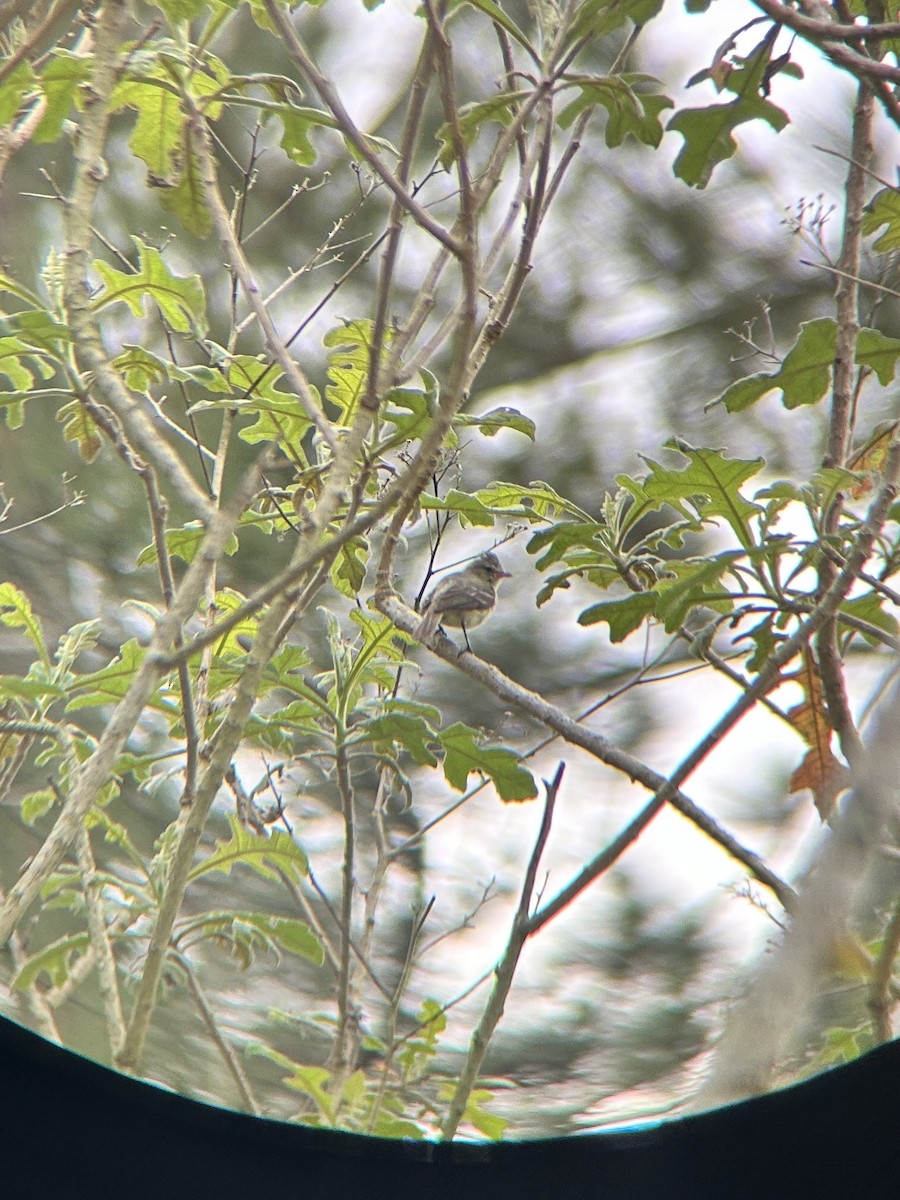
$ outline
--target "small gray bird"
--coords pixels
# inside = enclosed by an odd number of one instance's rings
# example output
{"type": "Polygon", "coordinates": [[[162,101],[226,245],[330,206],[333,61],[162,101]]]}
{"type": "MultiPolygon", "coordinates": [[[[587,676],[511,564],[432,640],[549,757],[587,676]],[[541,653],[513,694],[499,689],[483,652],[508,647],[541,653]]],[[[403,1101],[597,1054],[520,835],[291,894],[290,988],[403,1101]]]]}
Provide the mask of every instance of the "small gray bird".
{"type": "Polygon", "coordinates": [[[437,584],[427,598],[414,636],[420,641],[428,642],[438,627],[443,625],[462,629],[469,651],[468,630],[477,627],[489,617],[495,606],[497,586],[502,579],[510,577],[510,573],[504,570],[495,554],[488,552],[482,554],[467,567],[448,576],[437,584]]]}

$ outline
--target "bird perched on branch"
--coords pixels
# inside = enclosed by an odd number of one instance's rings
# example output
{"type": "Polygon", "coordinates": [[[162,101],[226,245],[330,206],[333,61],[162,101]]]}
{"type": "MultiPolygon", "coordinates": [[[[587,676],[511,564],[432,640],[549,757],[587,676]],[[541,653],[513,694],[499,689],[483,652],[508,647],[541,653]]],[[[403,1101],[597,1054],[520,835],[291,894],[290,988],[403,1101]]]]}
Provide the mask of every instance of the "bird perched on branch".
{"type": "Polygon", "coordinates": [[[422,610],[421,619],[413,634],[419,641],[428,642],[439,626],[461,628],[469,651],[468,631],[484,622],[495,608],[499,580],[510,577],[510,573],[504,570],[495,554],[487,552],[482,554],[467,567],[448,576],[439,583],[428,596],[422,610]]]}

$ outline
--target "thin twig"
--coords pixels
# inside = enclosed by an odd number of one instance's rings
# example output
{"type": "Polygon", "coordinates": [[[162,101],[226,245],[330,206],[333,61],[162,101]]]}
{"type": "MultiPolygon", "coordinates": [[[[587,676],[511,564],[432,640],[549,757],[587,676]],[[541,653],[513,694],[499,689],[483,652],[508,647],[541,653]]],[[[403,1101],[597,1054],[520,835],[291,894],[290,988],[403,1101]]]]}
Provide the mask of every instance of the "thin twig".
{"type": "Polygon", "coordinates": [[[341,131],[368,165],[387,186],[407,211],[420,226],[455,255],[461,251],[450,234],[423,209],[416,199],[404,188],[394,173],[386,167],[367,139],[352,120],[333,84],[318,68],[300,41],[293,26],[276,0],[264,0],[267,12],[281,35],[290,56],[315,89],[336,120],[341,131]]]}
{"type": "Polygon", "coordinates": [[[185,955],[179,954],[174,956],[185,974],[189,990],[203,1021],[233,1080],[240,1096],[245,1110],[257,1116],[261,1115],[261,1110],[255,1098],[248,1078],[238,1056],[219,1028],[218,1021],[192,966],[185,955]]]}
{"type": "Polygon", "coordinates": [[[341,937],[337,992],[338,1024],[335,1042],[335,1069],[342,1082],[355,1057],[348,1043],[351,1031],[351,977],[350,968],[353,904],[356,886],[355,873],[356,829],[354,793],[346,746],[340,734],[336,746],[336,768],[344,831],[344,847],[342,873],[341,907],[339,928],[341,937]]]}
{"type": "MultiPolygon", "coordinates": [[[[875,106],[872,92],[866,84],[859,84],[854,111],[850,163],[844,190],[845,204],[841,252],[837,263],[841,272],[836,289],[837,329],[828,443],[823,467],[845,467],[852,440],[860,374],[856,365],[857,346],[860,327],[858,278],[860,271],[867,168],[875,156],[874,138],[875,106]]],[[[822,684],[831,725],[837,734],[844,756],[852,766],[861,759],[862,744],[854,723],[838,641],[838,621],[835,613],[825,622],[815,638],[822,684]]],[[[837,533],[845,495],[838,491],[823,518],[823,541],[827,543],[837,533]]],[[[825,555],[818,566],[818,586],[820,595],[827,591],[837,572],[834,563],[825,555]]]]}
{"type": "Polygon", "coordinates": [[[206,203],[228,262],[240,282],[247,300],[255,314],[266,341],[269,352],[278,363],[292,387],[307,416],[334,454],[338,452],[338,440],[307,379],[287,350],[262,299],[260,290],[221,196],[206,122],[193,100],[186,95],[184,100],[190,114],[189,126],[206,203]]]}
{"type": "Polygon", "coordinates": [[[125,1020],[118,987],[117,968],[102,903],[102,885],[97,878],[96,868],[88,832],[83,828],[76,840],[76,851],[82,874],[82,884],[85,898],[88,928],[96,958],[97,972],[111,1055],[114,1060],[121,1047],[125,1031],[125,1020]]]}
{"type": "Polygon", "coordinates": [[[442,1140],[449,1140],[454,1137],[463,1118],[472,1090],[475,1086],[489,1044],[503,1013],[524,944],[532,932],[529,916],[539,864],[550,832],[555,804],[566,764],[560,763],[552,781],[544,781],[546,796],[542,820],[527,867],[518,903],[505,949],[495,968],[495,981],[481,1018],[471,1038],[469,1050],[441,1130],[442,1140]]]}

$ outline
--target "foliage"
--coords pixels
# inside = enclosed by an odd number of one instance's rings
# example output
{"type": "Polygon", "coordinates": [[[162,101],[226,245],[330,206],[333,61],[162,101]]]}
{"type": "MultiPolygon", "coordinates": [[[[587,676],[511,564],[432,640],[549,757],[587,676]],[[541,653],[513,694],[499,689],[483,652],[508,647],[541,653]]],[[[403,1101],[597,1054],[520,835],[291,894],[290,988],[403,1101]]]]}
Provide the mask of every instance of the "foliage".
{"type": "MultiPolygon", "coordinates": [[[[740,424],[765,397],[819,413],[821,464],[806,478],[772,479],[764,459],[674,437],[590,506],[566,497],[554,482],[502,480],[466,490],[469,439],[552,441],[558,434],[510,405],[467,411],[478,374],[513,319],[534,264],[536,240],[584,142],[600,155],[654,154],[671,132],[683,139],[673,173],[702,190],[739,150],[740,129],[753,122],[780,132],[791,118],[769,95],[784,79],[802,87],[802,72],[778,21],[738,29],[691,80],[725,99],[679,108],[654,76],[633,68],[641,28],[660,16],[659,0],[586,0],[566,8],[536,0],[515,17],[492,0],[424,6],[411,21],[409,77],[387,107],[402,117],[370,131],[357,124],[340,97],[352,78],[329,80],[312,54],[329,6],[292,11],[281,0],[161,2],[151,10],[114,0],[77,19],[60,7],[52,32],[23,16],[6,29],[0,83],[4,165],[45,145],[70,158],[72,184],[56,185],[63,229],[35,279],[1,274],[4,445],[34,436],[35,411],[48,404],[86,472],[110,467],[145,499],[138,544],[119,573],[135,576],[130,616],[108,629],[100,608],[53,631],[24,587],[0,583],[0,621],[29,665],[0,676],[0,780],[40,842],[0,906],[0,937],[15,953],[13,984],[44,1028],[92,971],[100,982],[110,1061],[139,1072],[164,981],[191,992],[244,1106],[262,1109],[199,981],[224,949],[248,975],[265,955],[330,996],[315,1025],[326,1051],[277,1049],[274,1016],[248,1057],[277,1064],[300,1121],[393,1137],[454,1136],[460,1125],[494,1139],[507,1127],[481,1070],[525,944],[609,871],[668,802],[793,912],[794,889],[681,789],[750,708],[765,706],[798,737],[797,763],[785,789],[810,794],[822,821],[839,821],[840,796],[858,785],[866,756],[847,686],[856,661],[889,659],[900,645],[893,577],[900,563],[899,423],[874,417],[895,376],[900,344],[864,306],[861,242],[889,269],[898,241],[897,190],[872,186],[876,100],[896,123],[895,75],[881,57],[900,39],[900,28],[876,44],[777,4],[780,20],[859,80],[840,260],[823,262],[837,284],[834,312],[803,321],[784,352],[742,339],[768,369],[747,374],[710,402],[740,424]],[[438,633],[426,649],[416,647],[417,617],[394,590],[401,545],[430,543],[429,575],[453,525],[507,543],[520,535],[543,578],[537,607],[579,596],[577,625],[602,628],[626,673],[637,636],[653,647],[623,694],[665,660],[704,666],[736,684],[739,698],[675,769],[664,774],[438,633]],[[397,979],[384,974],[390,890],[436,826],[487,787],[501,803],[545,802],[504,952],[462,1069],[449,1068],[444,1039],[458,996],[415,998],[414,978],[439,937],[425,936],[432,907],[419,897],[397,979]],[[551,896],[537,880],[563,771],[541,787],[514,736],[419,698],[415,662],[430,653],[472,678],[479,690],[649,791],[648,805],[551,896]],[[273,275],[256,236],[292,245],[294,204],[310,189],[330,189],[336,165],[353,175],[357,194],[336,192],[328,229],[306,263],[273,275]],[[340,844],[313,848],[291,802],[337,816],[340,844]],[[282,198],[256,207],[263,146],[282,198]],[[255,586],[244,565],[264,540],[271,569],[255,586]],[[135,814],[152,801],[154,845],[142,845],[135,814]],[[368,307],[340,309],[358,278],[368,307]],[[803,701],[788,708],[775,690],[791,683],[803,701]],[[313,269],[341,265],[316,293],[313,269]],[[446,797],[437,816],[426,816],[428,793],[446,797]],[[411,271],[422,284],[410,294],[400,283],[411,271]]],[[[882,1037],[899,930],[865,958],[882,1037]]],[[[832,1057],[866,1042],[836,1022],[824,1034],[832,1057]]]]}

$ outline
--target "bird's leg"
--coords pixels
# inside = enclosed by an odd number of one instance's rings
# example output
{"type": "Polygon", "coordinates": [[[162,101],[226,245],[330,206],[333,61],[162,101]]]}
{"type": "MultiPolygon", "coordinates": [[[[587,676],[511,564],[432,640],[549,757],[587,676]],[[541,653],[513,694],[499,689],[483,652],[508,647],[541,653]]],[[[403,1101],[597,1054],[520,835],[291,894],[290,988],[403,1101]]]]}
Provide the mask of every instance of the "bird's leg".
{"type": "Polygon", "coordinates": [[[468,637],[465,622],[463,618],[460,623],[463,632],[466,645],[466,649],[471,653],[473,653],[472,649],[470,645],[468,637]]]}

